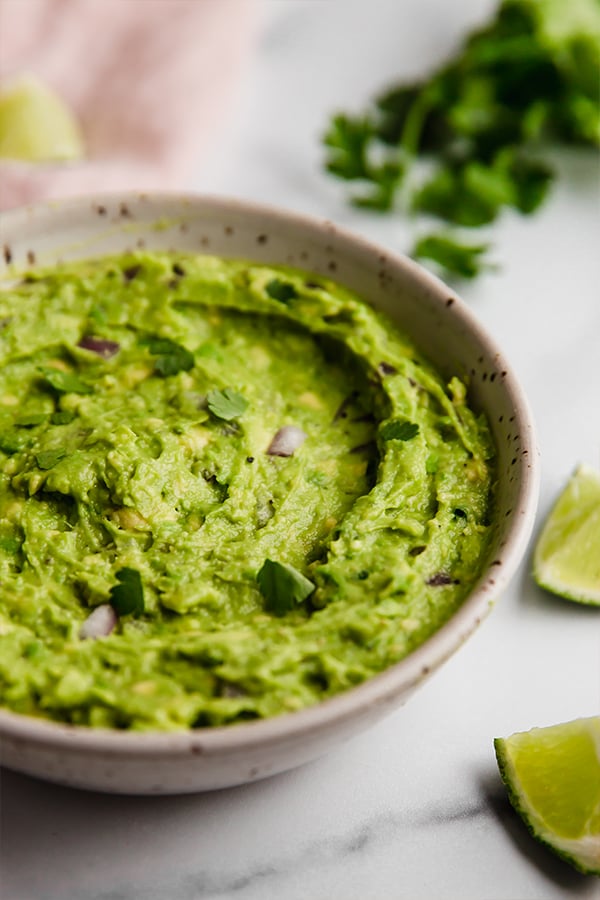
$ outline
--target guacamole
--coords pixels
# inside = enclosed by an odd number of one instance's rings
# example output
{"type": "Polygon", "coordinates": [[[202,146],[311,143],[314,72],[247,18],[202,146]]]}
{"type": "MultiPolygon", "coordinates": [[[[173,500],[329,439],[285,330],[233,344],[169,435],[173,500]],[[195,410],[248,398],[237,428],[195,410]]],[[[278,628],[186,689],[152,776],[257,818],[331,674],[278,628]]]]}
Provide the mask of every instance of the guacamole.
{"type": "Polygon", "coordinates": [[[487,553],[493,514],[494,450],[486,421],[467,406],[465,385],[455,376],[447,384],[403,334],[355,295],[328,280],[299,271],[204,256],[143,252],[32,271],[0,287],[0,703],[17,712],[80,725],[139,730],[173,730],[225,724],[298,710],[354,686],[406,656],[445,622],[475,582],[487,553]]]}

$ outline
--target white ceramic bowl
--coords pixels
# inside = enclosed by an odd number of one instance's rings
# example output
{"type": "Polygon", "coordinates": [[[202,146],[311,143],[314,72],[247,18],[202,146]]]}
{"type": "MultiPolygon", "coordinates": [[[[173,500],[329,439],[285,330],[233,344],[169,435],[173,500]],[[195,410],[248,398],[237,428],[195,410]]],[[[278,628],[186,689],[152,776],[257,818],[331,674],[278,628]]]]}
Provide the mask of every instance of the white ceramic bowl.
{"type": "Polygon", "coordinates": [[[161,794],[213,789],[260,779],[316,758],[407,700],[417,686],[461,646],[505,588],[525,552],[533,524],[538,492],[538,455],[530,412],[524,395],[502,353],[461,300],[441,282],[406,258],[395,256],[330,223],[234,200],[154,194],[79,199],[20,209],[2,216],[1,237],[6,263],[17,268],[140,248],[192,251],[296,266],[336,279],[391,316],[413,339],[443,373],[469,376],[471,401],[487,414],[498,450],[498,529],[483,576],[453,617],[410,656],[359,686],[306,710],[262,721],[180,733],[132,733],[74,727],[0,711],[0,761],[9,768],[65,784],[109,792],[161,794]]]}

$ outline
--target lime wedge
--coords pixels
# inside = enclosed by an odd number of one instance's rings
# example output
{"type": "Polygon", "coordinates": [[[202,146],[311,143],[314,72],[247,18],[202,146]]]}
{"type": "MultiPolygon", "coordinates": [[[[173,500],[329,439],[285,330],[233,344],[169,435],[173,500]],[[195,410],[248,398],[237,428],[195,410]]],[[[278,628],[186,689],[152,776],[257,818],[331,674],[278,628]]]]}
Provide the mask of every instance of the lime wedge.
{"type": "Polygon", "coordinates": [[[600,875],[600,716],[598,716],[515,734],[505,739],[497,738],[494,743],[500,774],[508,790],[510,801],[533,835],[581,872],[600,875]]]}
{"type": "Polygon", "coordinates": [[[77,160],[84,155],[83,139],[78,123],[61,98],[45,84],[33,76],[24,76],[0,92],[0,157],[31,162],[77,160]]]}
{"type": "Polygon", "coordinates": [[[538,585],[564,598],[585,604],[600,605],[600,473],[588,466],[582,464],[575,472],[549,515],[536,545],[533,564],[533,574],[538,585]]]}

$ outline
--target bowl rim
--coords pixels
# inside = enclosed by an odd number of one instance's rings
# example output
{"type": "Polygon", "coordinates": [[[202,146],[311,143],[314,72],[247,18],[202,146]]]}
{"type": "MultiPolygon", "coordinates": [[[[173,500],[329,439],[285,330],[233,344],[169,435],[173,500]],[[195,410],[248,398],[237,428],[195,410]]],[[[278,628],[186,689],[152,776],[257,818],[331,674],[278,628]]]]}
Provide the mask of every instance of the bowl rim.
{"type": "MultiPolygon", "coordinates": [[[[482,620],[516,572],[533,529],[539,493],[539,454],[534,423],[528,400],[506,357],[466,303],[442,280],[405,255],[378,244],[352,230],[326,219],[247,199],[188,191],[126,191],[91,194],[23,206],[0,212],[3,244],[7,227],[23,228],[33,216],[47,217],[49,223],[54,214],[88,209],[90,217],[98,205],[145,202],[198,209],[260,217],[340,240],[348,248],[377,260],[384,253],[387,267],[407,274],[446,307],[452,297],[452,315],[457,316],[491,358],[497,360],[505,373],[502,383],[514,406],[514,424],[521,437],[523,452],[519,459],[520,491],[512,515],[512,525],[494,563],[490,561],[476,584],[455,613],[422,644],[404,658],[352,688],[303,709],[269,718],[228,725],[175,731],[123,731],[70,724],[0,709],[0,737],[74,751],[86,749],[122,757],[167,757],[195,752],[207,757],[235,754],[242,746],[247,749],[292,742],[299,736],[333,728],[355,717],[358,709],[394,703],[397,694],[415,687],[460,647],[482,620]]],[[[98,219],[106,228],[112,222],[98,219]]]]}

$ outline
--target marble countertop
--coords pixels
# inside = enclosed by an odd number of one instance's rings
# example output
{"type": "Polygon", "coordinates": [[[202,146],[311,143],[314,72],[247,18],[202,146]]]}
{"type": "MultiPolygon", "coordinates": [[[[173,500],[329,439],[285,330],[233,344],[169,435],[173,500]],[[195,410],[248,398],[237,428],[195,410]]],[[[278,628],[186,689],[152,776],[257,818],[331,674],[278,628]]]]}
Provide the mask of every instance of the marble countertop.
{"type": "MultiPolygon", "coordinates": [[[[600,652],[598,611],[558,600],[534,587],[527,558],[506,594],[476,634],[406,705],[375,727],[319,761],[263,782],[204,795],[159,798],[119,797],[70,790],[5,771],[0,781],[1,900],[388,900],[514,900],[599,897],[598,880],[580,876],[535,843],[510,808],[497,772],[492,743],[493,737],[597,713],[600,699],[600,652]]],[[[359,110],[368,97],[396,79],[418,76],[452,51],[468,27],[483,20],[493,7],[491,0],[324,0],[266,0],[258,49],[229,119],[190,187],[206,192],[241,196],[309,213],[344,224],[391,249],[405,249],[407,237],[400,222],[349,209],[339,183],[323,174],[319,138],[333,110],[359,110]]],[[[555,159],[561,176],[545,208],[532,218],[507,215],[493,229],[498,268],[461,292],[510,358],[528,394],[537,423],[542,456],[542,484],[538,527],[556,495],[579,461],[600,465],[600,221],[597,159],[571,154],[555,159]]]]}

